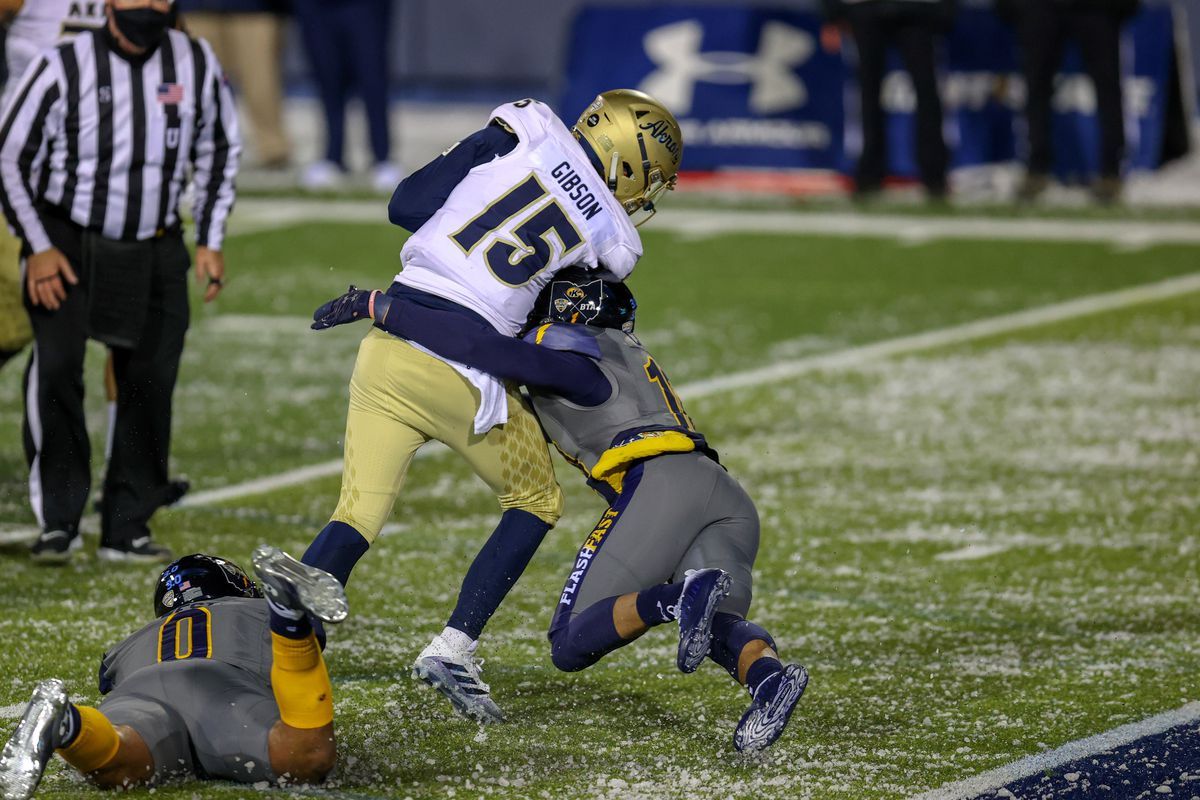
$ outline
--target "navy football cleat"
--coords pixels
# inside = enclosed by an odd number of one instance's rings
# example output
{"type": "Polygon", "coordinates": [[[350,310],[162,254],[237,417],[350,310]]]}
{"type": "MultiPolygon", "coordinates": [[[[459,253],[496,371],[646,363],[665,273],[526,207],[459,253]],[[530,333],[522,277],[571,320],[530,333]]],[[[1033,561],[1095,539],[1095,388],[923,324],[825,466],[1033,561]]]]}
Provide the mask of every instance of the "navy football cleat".
{"type": "Polygon", "coordinates": [[[339,623],[347,617],[349,609],[344,589],[339,581],[332,575],[315,567],[301,563],[277,547],[261,545],[252,554],[253,566],[263,591],[272,602],[285,608],[306,612],[326,623],[339,623]]]}
{"type": "Polygon", "coordinates": [[[805,690],[809,679],[808,671],[799,664],[788,664],[780,672],[764,680],[755,693],[750,707],[743,715],[734,733],[733,742],[738,751],[753,752],[765,749],[777,740],[787,725],[794,709],[805,690]]]}
{"type": "Polygon", "coordinates": [[[684,673],[693,673],[708,654],[711,642],[711,625],[719,603],[729,593],[732,582],[731,576],[723,570],[713,568],[700,570],[689,570],[686,575],[679,605],[679,643],[677,657],[677,667],[684,673]]]}
{"type": "Polygon", "coordinates": [[[68,699],[62,680],[52,679],[40,682],[35,689],[30,702],[13,733],[0,752],[0,796],[7,800],[25,800],[33,794],[55,749],[68,699]]]}

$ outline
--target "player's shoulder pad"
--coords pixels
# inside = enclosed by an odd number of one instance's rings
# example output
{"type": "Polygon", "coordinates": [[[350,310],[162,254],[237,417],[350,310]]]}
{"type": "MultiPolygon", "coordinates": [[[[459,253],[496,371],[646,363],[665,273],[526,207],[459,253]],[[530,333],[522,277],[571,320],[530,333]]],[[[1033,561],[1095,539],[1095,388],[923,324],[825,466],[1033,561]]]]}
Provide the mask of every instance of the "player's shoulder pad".
{"type": "Polygon", "coordinates": [[[602,357],[596,333],[585,326],[559,323],[546,323],[530,330],[524,337],[525,341],[555,350],[577,353],[596,360],[602,357]]]}

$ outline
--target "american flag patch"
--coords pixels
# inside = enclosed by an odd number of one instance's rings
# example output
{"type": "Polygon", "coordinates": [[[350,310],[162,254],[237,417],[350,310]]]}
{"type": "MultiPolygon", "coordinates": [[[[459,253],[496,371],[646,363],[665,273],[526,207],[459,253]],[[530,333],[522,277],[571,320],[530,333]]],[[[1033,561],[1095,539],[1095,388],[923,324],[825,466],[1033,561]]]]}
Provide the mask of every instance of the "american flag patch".
{"type": "Polygon", "coordinates": [[[166,105],[175,105],[181,103],[184,98],[184,88],[182,84],[176,83],[166,83],[159,85],[157,92],[157,98],[160,103],[166,105]]]}

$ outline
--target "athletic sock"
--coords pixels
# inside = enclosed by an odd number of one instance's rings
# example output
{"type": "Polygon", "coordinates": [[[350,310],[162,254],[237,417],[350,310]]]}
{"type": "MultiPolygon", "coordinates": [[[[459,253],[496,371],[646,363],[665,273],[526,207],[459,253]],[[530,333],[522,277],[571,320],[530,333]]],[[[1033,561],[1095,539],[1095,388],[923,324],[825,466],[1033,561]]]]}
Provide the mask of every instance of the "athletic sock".
{"type": "Polygon", "coordinates": [[[267,598],[270,619],[269,623],[271,632],[290,639],[304,639],[313,631],[312,625],[306,613],[300,610],[288,608],[277,604],[269,598],[267,598]]]}
{"type": "Polygon", "coordinates": [[[678,605],[683,591],[683,582],[662,584],[639,592],[636,598],[636,610],[643,623],[651,627],[678,619],[678,605]]]}
{"type": "Polygon", "coordinates": [[[58,748],[65,748],[73,744],[82,729],[81,716],[78,709],[74,704],[68,703],[61,721],[58,733],[58,748]]]}
{"type": "Polygon", "coordinates": [[[476,639],[471,637],[470,635],[454,627],[446,626],[438,637],[446,644],[456,649],[468,651],[475,645],[476,639]]]}
{"type": "Polygon", "coordinates": [[[710,648],[709,657],[728,671],[735,680],[739,681],[739,662],[742,651],[751,642],[757,640],[764,641],[772,650],[776,649],[774,640],[765,629],[736,615],[719,611],[714,617],[712,628],[712,643],[710,648]]]}
{"type": "Polygon", "coordinates": [[[551,526],[537,516],[520,509],[509,509],[503,514],[499,523],[472,563],[463,580],[456,606],[446,626],[464,632],[473,639],[478,639],[483,629],[512,587],[521,575],[551,526]]]}
{"type": "Polygon", "coordinates": [[[273,659],[271,674],[271,683],[282,721],[293,728],[307,729],[320,728],[333,722],[332,689],[328,674],[315,637],[312,633],[301,639],[290,638],[273,631],[271,636],[273,659]]]}
{"type": "Polygon", "coordinates": [[[120,739],[112,723],[97,709],[86,706],[76,706],[72,704],[68,707],[72,709],[78,721],[70,743],[59,748],[59,752],[65,760],[82,773],[90,773],[107,765],[117,754],[120,744],[120,739]]]}
{"type": "Polygon", "coordinates": [[[619,636],[613,617],[613,609],[618,598],[614,596],[597,602],[575,616],[566,624],[550,630],[552,661],[558,669],[569,672],[581,670],[595,663],[608,653],[632,641],[619,636]]]}
{"type": "Polygon", "coordinates": [[[769,678],[782,672],[782,663],[776,658],[769,656],[764,656],[755,661],[747,670],[745,685],[750,694],[754,695],[760,685],[769,678]]]}
{"type": "Polygon", "coordinates": [[[309,546],[301,560],[304,564],[317,567],[333,575],[344,587],[348,582],[349,576],[357,562],[371,546],[364,536],[347,523],[336,521],[330,521],[309,546]]]}

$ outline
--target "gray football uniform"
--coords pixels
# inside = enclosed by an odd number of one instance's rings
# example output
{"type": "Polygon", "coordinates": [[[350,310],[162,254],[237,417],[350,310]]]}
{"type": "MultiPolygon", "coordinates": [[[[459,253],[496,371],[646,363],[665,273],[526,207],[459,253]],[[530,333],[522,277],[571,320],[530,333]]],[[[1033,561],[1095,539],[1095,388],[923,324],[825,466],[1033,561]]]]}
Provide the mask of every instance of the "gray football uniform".
{"type": "Polygon", "coordinates": [[[698,433],[662,370],[635,337],[617,330],[554,323],[540,328],[526,338],[542,346],[581,353],[594,359],[607,378],[612,389],[609,399],[599,406],[581,407],[553,394],[531,390],[532,402],[546,433],[566,458],[583,470],[611,504],[581,548],[561,594],[551,631],[568,623],[573,615],[605,598],[641,590],[662,582],[680,580],[688,569],[719,567],[733,576],[732,590],[719,609],[743,617],[749,609],[752,593],[751,571],[758,549],[759,523],[755,505],[738,483],[720,465],[702,435],[698,433]]]}
{"type": "Polygon", "coordinates": [[[154,757],[156,781],[176,777],[216,778],[248,782],[275,779],[268,755],[268,733],[280,716],[270,683],[272,652],[266,600],[242,598],[221,598],[186,605],[138,631],[105,653],[100,670],[100,692],[106,695],[99,708],[114,725],[130,725],[145,741],[154,757]]]}

